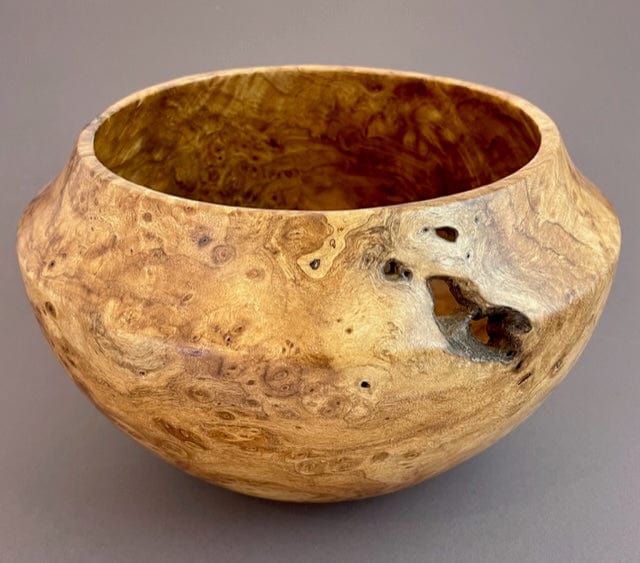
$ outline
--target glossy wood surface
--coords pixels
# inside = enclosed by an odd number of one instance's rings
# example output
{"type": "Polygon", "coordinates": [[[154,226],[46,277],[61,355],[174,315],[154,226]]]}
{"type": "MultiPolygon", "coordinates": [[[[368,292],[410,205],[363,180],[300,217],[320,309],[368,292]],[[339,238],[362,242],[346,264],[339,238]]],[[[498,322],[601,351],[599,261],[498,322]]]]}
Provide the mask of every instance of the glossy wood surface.
{"type": "Polygon", "coordinates": [[[620,247],[619,223],[607,200],[573,167],[554,123],[536,107],[515,96],[463,82],[408,73],[337,67],[283,67],[221,72],[185,78],[132,95],[94,120],[83,132],[64,171],[32,201],[20,222],[18,255],[27,293],[46,336],[64,367],[96,406],[132,437],[186,471],[233,490],[274,499],[323,502],[366,497],[403,488],[448,469],[495,442],[532,412],[568,372],[589,338],[603,308],[613,277],[620,247]]]}

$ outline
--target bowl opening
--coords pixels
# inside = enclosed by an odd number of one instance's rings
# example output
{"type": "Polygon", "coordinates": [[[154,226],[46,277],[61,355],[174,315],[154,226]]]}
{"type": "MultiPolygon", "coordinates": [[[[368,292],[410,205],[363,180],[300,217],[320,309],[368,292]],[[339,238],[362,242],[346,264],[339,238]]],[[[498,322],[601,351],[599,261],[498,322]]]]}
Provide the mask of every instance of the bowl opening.
{"type": "Polygon", "coordinates": [[[118,109],[98,127],[94,140],[95,156],[110,170],[128,180],[151,189],[189,199],[235,206],[275,209],[330,210],[383,206],[419,201],[466,191],[495,181],[516,171],[532,159],[541,144],[540,133],[535,121],[520,108],[483,90],[436,79],[391,73],[285,67],[220,74],[161,88],[118,109]]]}

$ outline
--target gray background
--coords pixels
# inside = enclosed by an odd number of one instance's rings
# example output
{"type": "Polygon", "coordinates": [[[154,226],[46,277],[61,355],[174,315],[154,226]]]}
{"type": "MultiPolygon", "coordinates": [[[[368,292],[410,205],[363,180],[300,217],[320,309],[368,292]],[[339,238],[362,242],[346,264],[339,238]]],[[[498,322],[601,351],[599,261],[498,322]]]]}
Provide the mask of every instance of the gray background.
{"type": "Polygon", "coordinates": [[[639,322],[638,246],[640,231],[637,165],[640,160],[639,2],[581,2],[366,2],[238,1],[218,2],[52,1],[48,3],[0,0],[0,355],[0,561],[595,561],[640,561],[639,322]],[[230,67],[294,63],[350,64],[406,69],[458,77],[513,91],[538,104],[556,120],[578,168],[602,188],[622,217],[623,254],[609,304],[590,344],[570,376],[528,421],[486,452],[443,475],[414,488],[382,498],[325,506],[291,505],[247,498],[200,482],[163,463],[114,428],[71,384],[40,334],[21,287],[14,253],[15,227],[20,212],[41,186],[59,172],[81,127],[105,107],[131,91],[181,75],[230,67]]]}

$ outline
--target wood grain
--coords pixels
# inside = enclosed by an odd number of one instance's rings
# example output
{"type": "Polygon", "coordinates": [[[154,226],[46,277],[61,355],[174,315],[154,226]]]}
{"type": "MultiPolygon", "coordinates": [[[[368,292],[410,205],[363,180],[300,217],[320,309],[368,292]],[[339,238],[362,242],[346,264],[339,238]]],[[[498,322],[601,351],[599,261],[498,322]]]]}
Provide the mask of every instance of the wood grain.
{"type": "Polygon", "coordinates": [[[66,168],[30,203],[19,225],[17,251],[28,297],[52,349],[83,392],[125,432],[170,462],[209,481],[246,494],[282,500],[323,502],[366,497],[401,489],[446,470],[492,444],[531,413],[570,370],[594,329],[612,282],[620,246],[619,222],[607,201],[572,165],[554,123],[536,107],[513,95],[454,80],[407,73],[338,67],[280,67],[221,72],[185,78],[139,92],[113,106],[83,129],[66,168]]]}

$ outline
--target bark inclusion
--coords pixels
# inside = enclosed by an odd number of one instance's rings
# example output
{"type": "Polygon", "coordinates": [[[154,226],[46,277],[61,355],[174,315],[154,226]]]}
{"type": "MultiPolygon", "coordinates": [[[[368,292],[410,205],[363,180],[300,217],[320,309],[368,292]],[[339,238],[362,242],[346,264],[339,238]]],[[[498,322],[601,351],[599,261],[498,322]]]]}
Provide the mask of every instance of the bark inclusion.
{"type": "Polygon", "coordinates": [[[510,307],[488,303],[482,298],[472,282],[457,278],[445,276],[434,276],[427,279],[427,285],[432,296],[434,317],[438,327],[446,339],[452,352],[458,355],[467,357],[474,361],[496,361],[507,364],[519,357],[522,351],[522,342],[520,336],[532,331],[532,324],[524,314],[510,307]]]}

